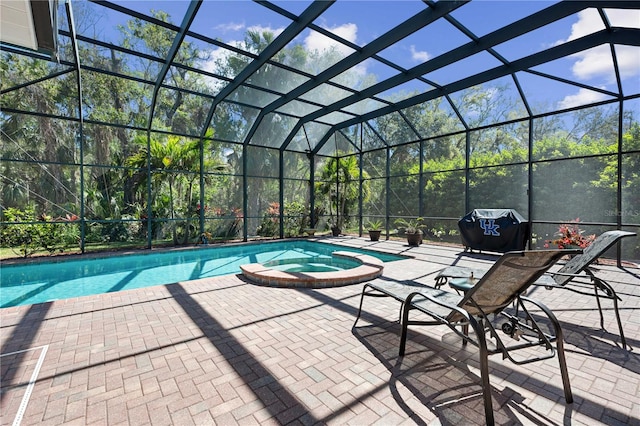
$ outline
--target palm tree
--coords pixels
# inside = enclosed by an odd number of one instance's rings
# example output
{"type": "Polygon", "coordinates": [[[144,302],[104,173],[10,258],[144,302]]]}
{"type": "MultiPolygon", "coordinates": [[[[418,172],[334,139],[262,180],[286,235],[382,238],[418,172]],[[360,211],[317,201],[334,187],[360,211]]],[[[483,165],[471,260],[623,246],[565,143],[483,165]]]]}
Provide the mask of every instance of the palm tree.
{"type": "MultiPolygon", "coordinates": [[[[146,169],[150,164],[153,189],[150,204],[154,203],[164,183],[168,184],[169,206],[169,215],[173,222],[175,218],[175,192],[178,191],[177,198],[182,198],[186,207],[192,205],[193,187],[200,171],[200,140],[187,140],[178,136],[168,136],[166,142],[151,138],[148,150],[145,137],[136,138],[136,143],[141,145],[139,151],[127,159],[126,164],[130,167],[137,169],[134,173],[137,177],[135,180],[137,189],[146,187],[147,177],[146,169]],[[186,181],[187,189],[185,194],[181,194],[182,185],[186,181]]],[[[226,165],[219,163],[215,160],[209,159],[205,162],[205,169],[211,171],[222,171],[226,169],[226,165]]],[[[172,228],[173,241],[176,245],[178,242],[175,224],[172,228]]],[[[204,140],[203,144],[209,144],[208,140],[204,140]]],[[[187,232],[185,239],[189,237],[187,232]]],[[[187,220],[187,230],[189,225],[187,220]]]]}

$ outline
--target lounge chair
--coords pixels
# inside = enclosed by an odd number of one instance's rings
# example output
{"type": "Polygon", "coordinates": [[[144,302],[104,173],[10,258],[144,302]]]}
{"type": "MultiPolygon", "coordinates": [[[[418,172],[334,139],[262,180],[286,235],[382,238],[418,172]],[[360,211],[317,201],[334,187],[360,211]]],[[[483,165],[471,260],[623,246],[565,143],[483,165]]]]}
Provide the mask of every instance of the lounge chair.
{"type": "Polygon", "coordinates": [[[562,330],[554,314],[542,304],[520,295],[568,251],[558,250],[511,252],[504,254],[483,276],[472,289],[461,295],[434,288],[411,281],[391,281],[380,278],[366,284],[363,288],[358,314],[354,326],[360,317],[364,296],[391,297],[402,303],[401,332],[399,356],[405,355],[408,325],[446,325],[462,338],[465,343],[469,341],[479,348],[481,378],[486,422],[492,425],[494,421],[489,381],[488,354],[500,354],[517,364],[524,364],[558,356],[565,396],[567,404],[573,401],[564,353],[562,330]],[[500,328],[517,342],[504,343],[489,317],[492,314],[499,314],[506,320],[500,328]],[[515,359],[510,352],[535,346],[543,346],[545,350],[543,354],[536,355],[529,352],[529,357],[515,359]],[[409,320],[411,310],[416,310],[432,318],[427,321],[409,320]],[[547,330],[541,321],[542,312],[548,319],[551,330],[547,330]],[[515,301],[517,308],[511,314],[504,310],[515,301]],[[469,325],[474,329],[475,340],[468,336],[469,325]],[[536,315],[530,314],[527,305],[535,305],[536,315]],[[495,343],[490,349],[487,345],[488,340],[495,343]]]}
{"type": "MultiPolygon", "coordinates": [[[[559,288],[568,290],[577,293],[596,297],[600,318],[600,326],[604,330],[604,318],[600,298],[613,300],[614,309],[623,348],[627,347],[619,312],[618,303],[620,299],[612,285],[595,275],[591,265],[610,248],[624,237],[637,236],[632,232],[615,230],[604,232],[599,236],[579,255],[575,256],[569,260],[556,272],[552,272],[540,278],[535,284],[543,286],[548,289],[559,288]]],[[[440,271],[436,277],[436,289],[450,281],[451,278],[461,278],[470,277],[473,272],[474,279],[480,279],[487,270],[460,267],[456,266],[451,266],[440,271]]],[[[458,283],[453,288],[466,290],[458,283]]]]}

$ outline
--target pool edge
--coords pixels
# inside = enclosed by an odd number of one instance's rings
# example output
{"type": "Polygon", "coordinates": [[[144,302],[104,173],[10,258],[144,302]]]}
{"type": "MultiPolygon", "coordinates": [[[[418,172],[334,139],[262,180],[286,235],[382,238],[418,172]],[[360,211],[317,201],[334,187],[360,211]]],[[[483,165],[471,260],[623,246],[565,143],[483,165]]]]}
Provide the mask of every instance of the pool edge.
{"type": "Polygon", "coordinates": [[[240,265],[241,272],[250,282],[261,285],[285,288],[297,287],[310,288],[324,288],[350,285],[372,280],[382,275],[385,264],[380,260],[369,255],[345,251],[335,251],[332,256],[351,259],[361,263],[358,267],[341,271],[319,272],[288,272],[276,270],[259,263],[240,265]]]}

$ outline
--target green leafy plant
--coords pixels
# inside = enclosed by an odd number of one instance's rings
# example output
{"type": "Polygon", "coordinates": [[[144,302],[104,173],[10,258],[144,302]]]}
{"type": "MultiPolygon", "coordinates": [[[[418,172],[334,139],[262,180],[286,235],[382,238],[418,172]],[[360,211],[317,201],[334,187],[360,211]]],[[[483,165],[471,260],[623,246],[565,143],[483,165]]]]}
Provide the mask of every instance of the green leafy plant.
{"type": "MultiPolygon", "coordinates": [[[[303,203],[296,201],[286,202],[284,212],[285,212],[283,225],[285,237],[294,237],[302,234],[309,224],[309,220],[306,208],[303,203]]],[[[271,202],[263,215],[261,223],[257,229],[257,234],[266,237],[275,237],[279,235],[280,229],[280,204],[277,202],[271,202]]]]}
{"type": "Polygon", "coordinates": [[[318,197],[318,202],[327,207],[330,218],[329,223],[330,228],[338,232],[349,226],[352,217],[356,211],[359,198],[366,202],[371,195],[369,175],[366,171],[362,171],[361,177],[357,157],[353,155],[343,156],[343,153],[338,153],[339,158],[330,158],[320,170],[320,179],[315,185],[315,190],[318,197]]]}
{"type": "Polygon", "coordinates": [[[445,234],[447,233],[443,226],[438,226],[430,229],[429,228],[429,233],[434,237],[440,240],[441,240],[443,235],[447,235],[445,234]]]}
{"type": "Polygon", "coordinates": [[[208,209],[207,226],[204,232],[196,234],[196,243],[204,243],[205,239],[207,243],[231,240],[237,238],[242,229],[244,217],[240,208],[232,208],[228,211],[218,207],[208,209]]]}
{"type": "Polygon", "coordinates": [[[277,202],[271,202],[263,215],[261,223],[257,229],[257,234],[264,237],[273,237],[279,235],[279,226],[280,204],[277,202]]]}
{"type": "Polygon", "coordinates": [[[378,220],[372,220],[368,222],[368,230],[371,241],[379,241],[382,231],[382,221],[378,220]]]}
{"type": "Polygon", "coordinates": [[[413,219],[403,219],[405,218],[397,219],[395,222],[396,225],[404,229],[406,234],[417,234],[422,232],[421,228],[424,226],[423,221],[425,220],[421,217],[413,219]]]}
{"type": "Polygon", "coordinates": [[[285,237],[294,237],[303,234],[305,228],[307,228],[309,222],[306,208],[303,203],[296,201],[293,201],[285,203],[284,230],[285,237]]]}
{"type": "Polygon", "coordinates": [[[410,246],[418,246],[422,243],[423,239],[423,233],[421,228],[424,227],[423,221],[425,220],[421,217],[413,219],[406,219],[402,218],[395,221],[396,225],[404,229],[404,231],[407,241],[410,246]]]}
{"type": "Polygon", "coordinates": [[[367,225],[367,229],[373,231],[378,231],[382,230],[382,221],[378,220],[370,220],[367,225]]]}
{"type": "Polygon", "coordinates": [[[71,214],[53,219],[50,215],[44,214],[37,216],[33,207],[28,207],[24,210],[13,208],[4,209],[3,215],[6,222],[14,222],[0,227],[0,246],[9,248],[15,253],[25,258],[43,250],[52,253],[58,251],[62,252],[64,249],[78,244],[80,237],[78,226],[75,222],[80,219],[75,215],[71,214]]]}

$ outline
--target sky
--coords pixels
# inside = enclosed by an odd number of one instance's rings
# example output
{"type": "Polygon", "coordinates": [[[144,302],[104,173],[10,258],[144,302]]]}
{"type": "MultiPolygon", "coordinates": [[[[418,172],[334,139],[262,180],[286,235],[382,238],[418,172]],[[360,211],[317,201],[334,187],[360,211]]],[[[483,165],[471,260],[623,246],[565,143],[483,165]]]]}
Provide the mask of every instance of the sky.
{"type": "MultiPolygon", "coordinates": [[[[421,1],[385,1],[341,0],[333,4],[314,23],[356,45],[362,47],[426,7],[421,1]]],[[[204,0],[191,27],[192,30],[223,41],[231,45],[240,46],[247,30],[270,31],[277,35],[291,23],[289,19],[255,3],[244,0],[228,1],[204,0]]],[[[495,47],[496,51],[508,60],[514,60],[603,29],[604,25],[600,16],[594,8],[584,11],[495,47]]],[[[407,69],[411,68],[470,41],[468,37],[445,20],[441,19],[380,52],[380,56],[407,69]]],[[[618,92],[610,49],[607,45],[539,66],[536,70],[612,92],[618,92]]],[[[453,11],[452,16],[478,36],[482,36],[553,4],[545,1],[502,1],[476,0],[453,11]]],[[[551,104],[553,108],[574,106],[610,98],[606,94],[529,75],[522,75],[522,86],[531,101],[551,104]]],[[[440,84],[446,84],[477,72],[498,66],[501,62],[484,52],[462,62],[424,76],[440,84]]],[[[625,94],[640,93],[640,47],[615,46],[625,94]]],[[[124,6],[147,14],[151,9],[162,9],[170,14],[174,23],[179,24],[189,4],[183,0],[157,0],[153,1],[115,1],[124,6]]],[[[307,50],[322,50],[335,46],[347,56],[354,50],[312,30],[306,29],[292,42],[302,44],[307,50]]],[[[605,9],[607,16],[613,26],[640,28],[640,10],[605,9]]],[[[359,73],[374,73],[380,81],[398,72],[375,60],[370,60],[358,66],[359,73]]],[[[311,1],[274,0],[273,3],[296,15],[303,11],[311,1]]],[[[225,55],[224,49],[211,48],[212,59],[225,55]]],[[[402,90],[411,90],[413,86],[407,85],[402,90]]],[[[429,88],[425,85],[419,89],[423,91],[429,88]]]]}

